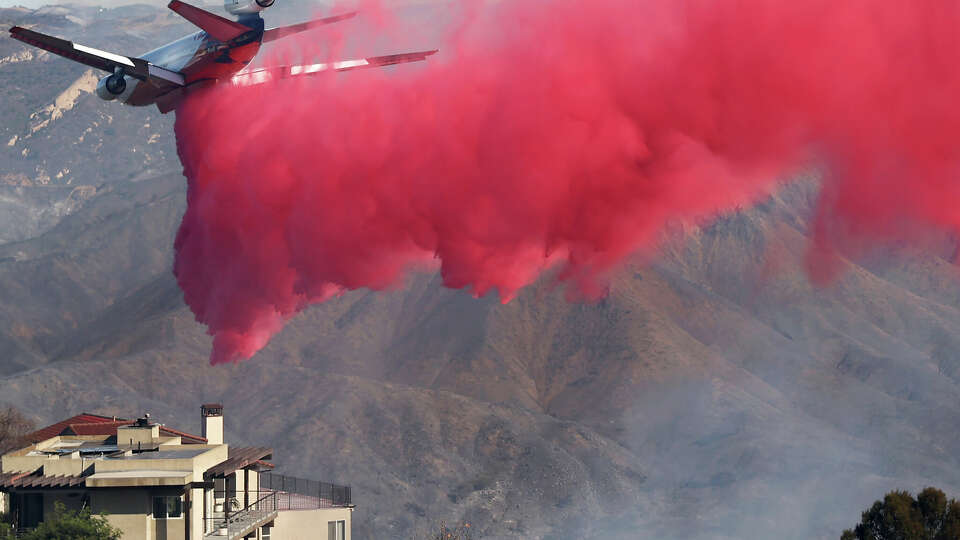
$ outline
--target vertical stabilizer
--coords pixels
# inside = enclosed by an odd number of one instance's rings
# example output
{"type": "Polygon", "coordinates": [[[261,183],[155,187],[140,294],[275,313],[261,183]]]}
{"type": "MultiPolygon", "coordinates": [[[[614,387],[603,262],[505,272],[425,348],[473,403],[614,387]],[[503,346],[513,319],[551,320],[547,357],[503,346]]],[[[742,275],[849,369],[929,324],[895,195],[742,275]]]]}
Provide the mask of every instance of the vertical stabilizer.
{"type": "Polygon", "coordinates": [[[177,0],[173,0],[168,4],[169,8],[203,30],[212,37],[222,42],[227,42],[250,31],[250,27],[177,0]]]}

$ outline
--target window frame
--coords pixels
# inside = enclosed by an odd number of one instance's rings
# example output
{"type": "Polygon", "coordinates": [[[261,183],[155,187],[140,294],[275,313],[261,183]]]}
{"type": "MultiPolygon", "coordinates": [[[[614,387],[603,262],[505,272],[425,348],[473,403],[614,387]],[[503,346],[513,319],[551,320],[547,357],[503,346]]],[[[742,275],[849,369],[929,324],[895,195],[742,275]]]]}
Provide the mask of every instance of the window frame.
{"type": "Polygon", "coordinates": [[[328,540],[346,540],[346,520],[336,520],[334,521],[328,521],[328,540]],[[332,525],[333,531],[333,538],[330,537],[330,531],[332,525]]]}
{"type": "Polygon", "coordinates": [[[152,503],[151,510],[151,518],[156,521],[162,520],[166,521],[171,520],[182,520],[186,511],[185,507],[184,494],[178,495],[154,495],[150,498],[152,503]],[[164,499],[164,505],[165,511],[168,507],[165,499],[177,498],[180,503],[180,512],[178,517],[170,517],[165,514],[164,517],[156,517],[156,499],[164,499]]]}

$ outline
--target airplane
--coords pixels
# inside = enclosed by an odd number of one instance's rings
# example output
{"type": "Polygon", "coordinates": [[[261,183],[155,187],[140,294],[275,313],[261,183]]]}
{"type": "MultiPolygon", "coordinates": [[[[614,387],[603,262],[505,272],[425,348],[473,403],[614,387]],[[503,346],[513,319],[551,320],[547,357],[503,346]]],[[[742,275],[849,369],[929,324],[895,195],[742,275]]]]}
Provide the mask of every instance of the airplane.
{"type": "Polygon", "coordinates": [[[274,4],[275,0],[224,0],[224,10],[237,17],[235,21],[177,0],[172,0],[167,7],[202,29],[135,58],[96,49],[16,26],[9,30],[12,38],[109,73],[100,80],[94,93],[105,101],[115,100],[130,106],[147,106],[154,103],[163,114],[175,109],[189,92],[200,87],[226,82],[237,85],[254,85],[273,80],[324,72],[379,67],[424,60],[438,50],[403,53],[333,62],[254,69],[246,69],[263,44],[301,32],[354,17],[357,12],[350,12],[288,26],[266,29],[261,12],[274,4]]]}

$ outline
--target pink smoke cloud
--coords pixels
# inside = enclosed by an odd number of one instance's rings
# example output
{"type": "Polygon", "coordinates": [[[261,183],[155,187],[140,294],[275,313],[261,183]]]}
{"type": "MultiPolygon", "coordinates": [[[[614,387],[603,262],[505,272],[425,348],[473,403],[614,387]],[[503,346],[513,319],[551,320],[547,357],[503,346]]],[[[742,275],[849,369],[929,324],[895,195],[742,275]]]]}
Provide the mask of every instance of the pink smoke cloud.
{"type": "MultiPolygon", "coordinates": [[[[175,271],[188,305],[214,337],[213,364],[252,357],[296,312],[347,289],[396,287],[410,270],[438,264],[446,285],[482,295],[495,290],[505,302],[552,265],[572,290],[590,297],[602,293],[606,277],[629,255],[651,249],[668,220],[700,221],[766,196],[787,176],[814,166],[825,173],[809,259],[813,278],[829,278],[835,252],[854,254],[864,242],[898,237],[914,225],[955,231],[960,225],[960,108],[955,103],[960,91],[960,5],[954,2],[873,0],[780,2],[762,0],[714,1],[596,0],[592,2],[514,0],[476,9],[425,64],[278,81],[251,87],[218,86],[190,97],[176,114],[178,148],[189,183],[188,207],[177,238],[175,271]]],[[[294,41],[273,59],[322,56],[316,35],[294,41]]]]}

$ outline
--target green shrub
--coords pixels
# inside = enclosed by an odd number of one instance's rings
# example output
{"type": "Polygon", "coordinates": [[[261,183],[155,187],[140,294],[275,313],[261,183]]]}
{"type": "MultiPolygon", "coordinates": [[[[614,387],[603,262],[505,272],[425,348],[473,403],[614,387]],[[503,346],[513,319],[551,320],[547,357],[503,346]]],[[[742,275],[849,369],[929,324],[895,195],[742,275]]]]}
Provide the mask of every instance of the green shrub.
{"type": "Polygon", "coordinates": [[[94,515],[87,507],[79,511],[68,510],[59,500],[55,505],[54,516],[40,524],[37,528],[22,537],[23,540],[121,540],[121,531],[111,526],[107,520],[104,514],[94,515]]]}
{"type": "Polygon", "coordinates": [[[946,495],[939,489],[928,487],[919,493],[915,499],[908,491],[892,491],[886,494],[882,501],[876,501],[868,511],[863,512],[861,521],[855,528],[844,531],[840,540],[960,540],[960,503],[953,499],[947,500],[946,495]]]}

